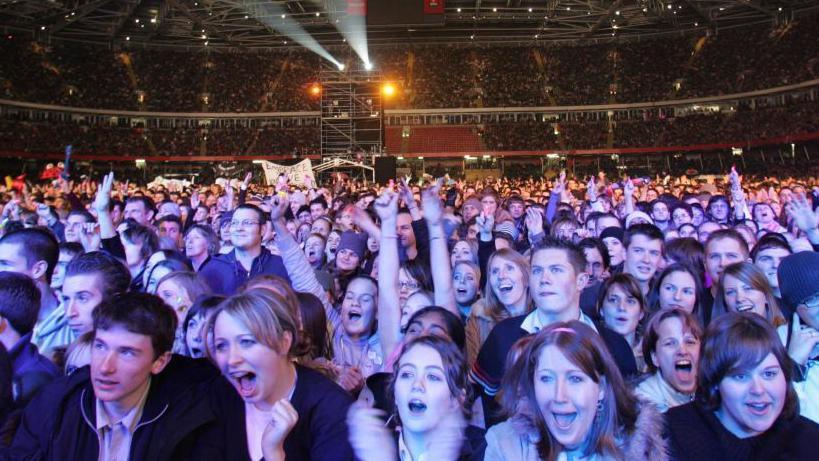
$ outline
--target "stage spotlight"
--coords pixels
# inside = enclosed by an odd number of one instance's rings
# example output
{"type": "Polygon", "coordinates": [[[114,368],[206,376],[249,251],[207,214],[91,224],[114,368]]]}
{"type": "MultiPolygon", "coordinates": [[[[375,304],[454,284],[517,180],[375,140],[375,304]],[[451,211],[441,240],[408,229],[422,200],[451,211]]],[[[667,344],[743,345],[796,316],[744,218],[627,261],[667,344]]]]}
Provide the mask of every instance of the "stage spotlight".
{"type": "Polygon", "coordinates": [[[365,70],[370,71],[373,69],[373,66],[371,62],[367,62],[364,64],[365,70]]]}
{"type": "Polygon", "coordinates": [[[320,95],[321,91],[321,87],[317,84],[313,84],[310,88],[310,93],[312,96],[316,96],[320,95]]]}
{"type": "Polygon", "coordinates": [[[338,63],[337,66],[340,71],[344,71],[346,67],[343,63],[338,63]]]}
{"type": "Polygon", "coordinates": [[[386,97],[391,97],[395,95],[396,91],[396,89],[394,85],[390,83],[386,83],[382,85],[382,94],[386,97]]]}

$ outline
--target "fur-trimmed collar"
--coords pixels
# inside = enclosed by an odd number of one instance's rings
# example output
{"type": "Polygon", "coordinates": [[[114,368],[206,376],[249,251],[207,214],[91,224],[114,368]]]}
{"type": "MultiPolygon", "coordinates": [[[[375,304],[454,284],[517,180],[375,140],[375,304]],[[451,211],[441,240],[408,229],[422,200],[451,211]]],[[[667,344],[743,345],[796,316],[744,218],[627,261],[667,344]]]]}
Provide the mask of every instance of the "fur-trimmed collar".
{"type": "MultiPolygon", "coordinates": [[[[664,418],[651,403],[640,401],[638,417],[634,429],[631,433],[620,435],[625,438],[619,442],[623,455],[623,459],[630,461],[669,461],[667,442],[663,437],[664,427],[664,418]]],[[[531,444],[536,444],[540,438],[532,417],[532,410],[525,398],[520,400],[517,413],[513,416],[509,420],[515,430],[522,438],[526,438],[531,444]]]]}

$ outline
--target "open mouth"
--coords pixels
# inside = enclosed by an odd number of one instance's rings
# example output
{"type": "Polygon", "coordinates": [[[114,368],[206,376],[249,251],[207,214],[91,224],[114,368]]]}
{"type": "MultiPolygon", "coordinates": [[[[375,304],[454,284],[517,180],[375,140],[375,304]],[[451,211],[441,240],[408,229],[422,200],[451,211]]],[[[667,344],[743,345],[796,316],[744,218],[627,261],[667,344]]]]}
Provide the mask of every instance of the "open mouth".
{"type": "Polygon", "coordinates": [[[678,360],[675,364],[675,370],[679,372],[685,372],[690,373],[693,369],[693,365],[691,361],[686,359],[682,359],[684,360],[678,360]]]}
{"type": "Polygon", "coordinates": [[[257,381],[255,372],[235,372],[230,374],[230,377],[237,383],[239,391],[242,397],[246,398],[252,395],[256,388],[257,381]]]}
{"type": "Polygon", "coordinates": [[[740,304],[736,306],[737,313],[738,312],[747,312],[753,310],[754,306],[753,304],[740,304]]]}
{"type": "Polygon", "coordinates": [[[767,414],[772,405],[771,403],[767,402],[756,402],[752,403],[747,403],[746,405],[749,409],[751,413],[760,416],[767,414]]]}
{"type": "Polygon", "coordinates": [[[457,290],[456,288],[456,293],[463,295],[467,294],[467,289],[463,288],[458,288],[457,290]]]}
{"type": "Polygon", "coordinates": [[[353,322],[355,322],[361,319],[362,315],[360,311],[354,310],[350,310],[347,314],[349,320],[353,322]]]}
{"type": "Polygon", "coordinates": [[[562,430],[566,430],[570,428],[572,424],[575,420],[577,416],[577,412],[566,413],[562,413],[552,412],[552,416],[556,426],[562,430]]]}
{"type": "Polygon", "coordinates": [[[423,402],[419,400],[415,399],[408,402],[408,408],[411,414],[416,415],[422,414],[427,410],[427,405],[423,402]]]}
{"type": "Polygon", "coordinates": [[[204,353],[202,349],[201,348],[197,348],[193,347],[195,348],[190,348],[190,354],[192,358],[200,358],[204,357],[204,353]]]}
{"type": "Polygon", "coordinates": [[[510,283],[503,283],[498,286],[498,291],[502,294],[506,294],[510,293],[513,289],[514,285],[510,283]]]}

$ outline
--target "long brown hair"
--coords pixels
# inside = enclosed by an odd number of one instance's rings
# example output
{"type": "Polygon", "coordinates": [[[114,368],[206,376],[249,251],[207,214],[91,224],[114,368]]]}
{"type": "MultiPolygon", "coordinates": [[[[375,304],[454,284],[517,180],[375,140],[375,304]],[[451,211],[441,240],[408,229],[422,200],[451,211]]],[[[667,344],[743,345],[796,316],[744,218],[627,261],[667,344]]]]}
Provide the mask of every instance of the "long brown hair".
{"type": "Polygon", "coordinates": [[[520,410],[520,401],[528,401],[528,410],[540,437],[536,447],[541,460],[552,461],[558,458],[561,448],[549,431],[543,414],[537,402],[534,387],[535,373],[542,350],[548,346],[555,346],[575,365],[604,389],[605,394],[590,432],[584,457],[594,453],[617,459],[624,459],[624,455],[616,441],[623,432],[629,433],[634,430],[638,414],[638,401],[630,389],[625,383],[615,362],[602,339],[592,328],[579,321],[555,323],[537,333],[532,341],[527,345],[514,365],[505,376],[503,382],[503,407],[511,415],[520,410]]]}

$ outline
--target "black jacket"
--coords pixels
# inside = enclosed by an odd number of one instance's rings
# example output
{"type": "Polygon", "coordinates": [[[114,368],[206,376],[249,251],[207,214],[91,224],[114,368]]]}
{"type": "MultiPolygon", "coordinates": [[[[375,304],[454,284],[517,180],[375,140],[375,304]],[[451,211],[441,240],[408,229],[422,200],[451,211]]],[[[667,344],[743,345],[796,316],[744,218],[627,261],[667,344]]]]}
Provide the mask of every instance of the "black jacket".
{"type": "MultiPolygon", "coordinates": [[[[239,459],[234,451],[238,448],[227,443],[228,435],[224,421],[216,416],[222,412],[213,406],[218,404],[209,391],[215,382],[223,379],[212,365],[204,360],[196,360],[174,355],[166,368],[152,379],[143,413],[132,438],[129,459],[158,461],[199,460],[213,461],[239,459]]],[[[28,461],[32,460],[97,460],[99,453],[94,392],[89,377],[89,367],[83,367],[72,374],[58,380],[45,388],[26,408],[11,447],[0,452],[0,460],[28,461]]]]}
{"type": "Polygon", "coordinates": [[[695,401],[669,410],[666,414],[667,432],[671,459],[682,461],[751,461],[755,460],[764,461],[805,461],[817,459],[816,445],[819,440],[819,425],[799,415],[789,420],[780,417],[769,430],[758,436],[742,439],[738,438],[724,428],[713,412],[695,401]]]}
{"type": "MultiPolygon", "coordinates": [[[[348,393],[339,386],[314,370],[296,365],[297,375],[296,387],[290,401],[298,414],[298,420],[284,441],[284,449],[287,461],[353,461],[353,452],[349,443],[346,416],[352,401],[348,393]]],[[[220,419],[233,429],[229,435],[231,439],[227,443],[239,453],[231,461],[245,461],[250,459],[247,443],[245,404],[231,384],[225,381],[221,390],[215,393],[225,402],[220,419]]]]}

